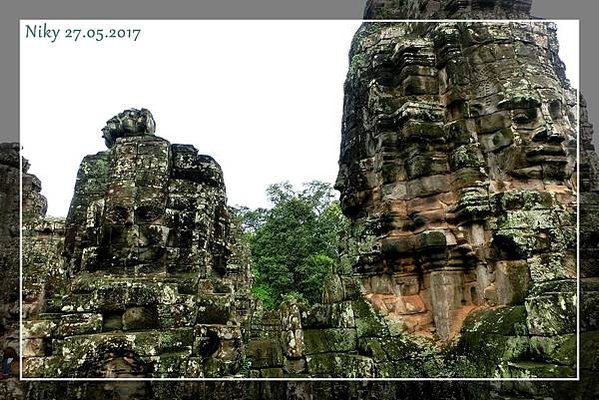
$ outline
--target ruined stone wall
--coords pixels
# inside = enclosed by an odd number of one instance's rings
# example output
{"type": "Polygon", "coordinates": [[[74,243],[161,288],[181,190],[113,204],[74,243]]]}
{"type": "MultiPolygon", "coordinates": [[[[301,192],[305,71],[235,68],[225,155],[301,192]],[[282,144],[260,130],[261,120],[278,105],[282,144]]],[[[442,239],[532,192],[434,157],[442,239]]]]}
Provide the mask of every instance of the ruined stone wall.
{"type": "MultiPolygon", "coordinates": [[[[19,143],[1,143],[0,148],[0,175],[1,179],[0,214],[0,259],[2,275],[1,291],[2,295],[0,347],[4,353],[10,348],[19,353],[19,265],[20,174],[22,165],[22,200],[23,246],[28,257],[24,261],[24,265],[30,265],[29,274],[23,274],[23,305],[21,309],[23,313],[37,313],[43,301],[45,291],[56,283],[56,277],[59,272],[56,262],[62,250],[62,232],[60,220],[46,219],[46,199],[41,193],[41,183],[37,177],[29,173],[29,162],[25,159],[21,160],[19,143]]],[[[23,395],[23,388],[16,379],[20,369],[19,361],[15,360],[12,365],[12,373],[13,377],[0,381],[0,397],[8,399],[19,398],[23,395]]],[[[30,341],[24,347],[25,352],[40,351],[44,346],[42,342],[30,341]]]]}
{"type": "Polygon", "coordinates": [[[588,396],[599,396],[599,386],[595,382],[599,367],[599,323],[599,261],[599,236],[598,232],[599,222],[597,218],[599,214],[599,178],[597,174],[597,154],[592,143],[593,127],[588,120],[588,114],[585,102],[581,95],[580,125],[581,145],[581,176],[580,219],[580,289],[581,293],[580,304],[580,353],[581,385],[586,385],[588,396]],[[582,168],[586,165],[587,169],[582,168]]]}
{"type": "MultiPolygon", "coordinates": [[[[0,350],[4,358],[8,348],[12,348],[18,351],[19,345],[19,214],[19,200],[20,156],[18,143],[0,143],[0,269],[2,276],[0,283],[0,350]]],[[[0,381],[0,397],[9,400],[22,398],[23,389],[17,378],[13,377],[0,381]]],[[[18,366],[14,370],[14,375],[18,376],[18,366]]]]}
{"type": "MultiPolygon", "coordinates": [[[[30,174],[23,174],[23,218],[21,227],[22,237],[22,264],[23,268],[22,285],[22,297],[21,312],[24,319],[37,318],[45,311],[45,301],[54,295],[66,284],[67,278],[64,261],[62,255],[64,248],[64,218],[46,217],[46,199],[41,193],[41,185],[38,178],[30,174]]],[[[23,339],[22,345],[23,357],[41,357],[51,354],[53,344],[51,339],[44,334],[44,330],[53,325],[52,321],[46,320],[38,324],[24,323],[21,328],[23,339]]]]}
{"type": "Polygon", "coordinates": [[[0,148],[0,242],[0,267],[4,277],[0,284],[0,294],[2,302],[1,316],[2,338],[2,348],[10,346],[18,349],[18,317],[19,287],[18,283],[19,271],[18,255],[19,251],[19,174],[20,170],[19,147],[18,143],[1,143],[0,148]]]}

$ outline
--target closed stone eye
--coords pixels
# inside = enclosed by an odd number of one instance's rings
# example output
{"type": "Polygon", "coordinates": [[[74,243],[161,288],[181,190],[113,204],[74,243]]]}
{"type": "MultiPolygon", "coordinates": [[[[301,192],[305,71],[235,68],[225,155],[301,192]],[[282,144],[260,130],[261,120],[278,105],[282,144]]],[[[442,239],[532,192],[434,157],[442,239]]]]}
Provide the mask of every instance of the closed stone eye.
{"type": "Polygon", "coordinates": [[[121,206],[114,206],[110,209],[109,213],[109,217],[113,222],[122,223],[126,222],[128,220],[129,214],[128,210],[125,207],[121,206]]]}
{"type": "Polygon", "coordinates": [[[530,109],[528,110],[515,110],[512,119],[515,123],[522,124],[530,123],[531,122],[535,120],[537,116],[537,112],[536,109],[530,109]]]}

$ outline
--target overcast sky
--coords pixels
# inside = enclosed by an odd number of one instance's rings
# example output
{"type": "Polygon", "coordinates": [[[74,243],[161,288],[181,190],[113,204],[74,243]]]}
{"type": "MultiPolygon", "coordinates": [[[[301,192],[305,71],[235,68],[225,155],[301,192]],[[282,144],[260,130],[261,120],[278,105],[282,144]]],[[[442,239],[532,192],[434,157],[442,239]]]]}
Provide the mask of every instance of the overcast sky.
{"type": "MultiPolygon", "coordinates": [[[[45,39],[24,39],[27,24],[34,25],[34,21],[21,21],[20,108],[20,131],[23,154],[31,163],[30,172],[41,178],[44,195],[48,198],[48,215],[65,216],[69,207],[79,163],[83,157],[106,149],[100,131],[110,117],[127,108],[148,108],[153,114],[157,125],[156,134],[174,143],[194,144],[201,153],[213,156],[223,169],[230,204],[254,207],[268,207],[264,191],[268,184],[288,180],[297,186],[314,179],[333,183],[337,173],[343,99],[343,84],[347,69],[350,42],[361,21],[249,21],[207,21],[50,21],[49,28],[57,29],[81,28],[84,32],[91,28],[141,28],[138,40],[106,39],[100,42],[87,39],[74,42],[61,36],[53,43],[45,39]]],[[[567,74],[574,86],[578,88],[578,21],[560,21],[558,25],[561,45],[560,54],[567,66],[567,74]]]]}

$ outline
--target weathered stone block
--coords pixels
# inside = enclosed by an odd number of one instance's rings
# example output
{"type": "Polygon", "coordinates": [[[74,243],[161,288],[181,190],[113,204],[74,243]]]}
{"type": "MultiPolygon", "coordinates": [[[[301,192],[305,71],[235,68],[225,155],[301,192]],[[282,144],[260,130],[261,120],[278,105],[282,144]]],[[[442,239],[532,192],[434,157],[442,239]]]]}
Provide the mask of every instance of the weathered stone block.
{"type": "Polygon", "coordinates": [[[63,315],[57,325],[55,333],[57,337],[62,337],[100,332],[102,329],[102,323],[103,319],[101,314],[95,314],[83,313],[81,314],[67,314],[63,315]]]}
{"type": "Polygon", "coordinates": [[[123,322],[122,313],[108,313],[103,315],[103,324],[102,331],[106,331],[123,330],[123,322]]]}
{"type": "Polygon", "coordinates": [[[580,337],[580,368],[583,370],[596,370],[599,366],[599,331],[592,331],[588,332],[581,332],[580,337]]]}
{"type": "Polygon", "coordinates": [[[122,318],[122,329],[126,331],[137,330],[152,329],[158,327],[158,316],[156,310],[149,307],[131,307],[124,312],[122,318]]]}
{"type": "Polygon", "coordinates": [[[294,330],[286,330],[282,332],[281,337],[282,342],[284,350],[285,356],[291,358],[298,358],[304,355],[304,334],[302,329],[296,329],[294,330]]]}
{"type": "Polygon", "coordinates": [[[498,368],[499,372],[499,377],[506,378],[524,379],[537,378],[546,378],[569,377],[571,378],[576,376],[576,372],[575,368],[568,367],[554,364],[543,363],[528,361],[522,361],[520,362],[508,362],[500,364],[498,368]]]}
{"type": "Polygon", "coordinates": [[[56,325],[52,320],[32,320],[30,321],[23,321],[21,328],[22,336],[24,338],[46,338],[51,336],[56,325]]]}
{"type": "Polygon", "coordinates": [[[355,327],[355,322],[353,310],[350,302],[339,302],[341,303],[329,304],[316,304],[308,310],[303,313],[302,320],[302,325],[306,328],[351,328],[355,327]]]}
{"type": "Polygon", "coordinates": [[[204,376],[202,361],[201,357],[188,357],[185,376],[189,378],[203,378],[204,376]]]}
{"type": "Polygon", "coordinates": [[[284,372],[282,368],[266,368],[260,370],[260,377],[265,378],[283,378],[284,376],[284,372]]]}
{"type": "Polygon", "coordinates": [[[576,332],[576,317],[577,313],[575,292],[551,292],[543,294],[527,297],[525,304],[528,315],[527,320],[528,329],[531,335],[545,336],[549,336],[561,334],[567,334],[576,332]]]}
{"type": "Polygon", "coordinates": [[[546,254],[534,255],[527,260],[529,266],[531,279],[536,283],[560,279],[568,278],[569,273],[565,258],[563,254],[555,253],[544,253],[546,254]]]}
{"type": "Polygon", "coordinates": [[[433,175],[419,178],[409,181],[407,185],[407,194],[411,197],[423,197],[441,193],[450,191],[450,183],[448,175],[433,175]]]}
{"type": "Polygon", "coordinates": [[[285,359],[284,370],[285,373],[290,375],[301,374],[306,372],[306,363],[305,359],[301,358],[299,359],[285,359]]]}
{"type": "Polygon", "coordinates": [[[263,368],[283,366],[284,360],[282,349],[278,341],[270,340],[251,340],[246,347],[247,356],[251,363],[251,368],[263,368]]]}
{"type": "Polygon", "coordinates": [[[22,373],[24,377],[36,378],[53,377],[64,377],[60,362],[61,357],[28,357],[23,360],[22,373]]]}
{"type": "Polygon", "coordinates": [[[480,335],[483,339],[486,334],[496,334],[504,336],[523,336],[528,334],[526,323],[527,314],[524,305],[509,307],[502,307],[495,310],[482,311],[469,315],[464,323],[463,333],[464,332],[480,335]]]}
{"type": "Polygon", "coordinates": [[[415,250],[423,252],[440,248],[444,248],[447,244],[446,235],[444,231],[440,230],[432,230],[430,231],[424,232],[415,236],[415,250]]]}
{"type": "Polygon", "coordinates": [[[374,373],[374,363],[371,358],[359,355],[342,353],[328,353],[324,354],[315,354],[307,357],[306,360],[308,368],[308,373],[312,376],[328,376],[333,377],[362,378],[373,377],[374,373]]]}
{"type": "Polygon", "coordinates": [[[434,94],[438,94],[439,88],[438,80],[432,77],[418,76],[410,76],[405,79],[402,83],[402,87],[405,95],[419,95],[434,94]]]}
{"type": "Polygon", "coordinates": [[[345,295],[344,292],[344,286],[340,276],[337,274],[328,274],[323,283],[323,303],[328,304],[343,301],[345,295]]]}
{"type": "Polygon", "coordinates": [[[191,353],[194,339],[194,332],[193,328],[177,328],[173,329],[166,329],[161,331],[159,339],[160,347],[162,352],[175,352],[182,351],[191,353]]]}
{"type": "Polygon", "coordinates": [[[224,340],[237,340],[242,338],[241,326],[228,325],[208,324],[203,324],[195,326],[195,335],[198,336],[205,337],[209,336],[208,332],[213,332],[220,338],[224,340]]]}
{"type": "Polygon", "coordinates": [[[23,339],[22,347],[23,353],[23,357],[41,357],[45,356],[48,350],[46,342],[41,338],[33,338],[29,339],[23,339]]]}
{"type": "Polygon", "coordinates": [[[446,339],[452,336],[455,309],[456,310],[461,307],[463,298],[463,273],[460,271],[433,271],[430,275],[430,289],[433,308],[433,314],[436,330],[439,337],[446,339]]]}
{"type": "Polygon", "coordinates": [[[534,336],[530,338],[530,343],[529,348],[535,359],[552,364],[574,366],[576,361],[576,356],[577,336],[574,334],[570,334],[564,335],[550,337],[534,336]]]}
{"type": "Polygon", "coordinates": [[[495,276],[495,284],[497,291],[497,300],[499,305],[512,305],[523,304],[528,291],[530,283],[529,263],[524,260],[517,260],[513,261],[501,261],[496,263],[495,276]]]}
{"type": "Polygon", "coordinates": [[[358,300],[351,303],[355,318],[356,324],[356,333],[359,338],[366,337],[378,337],[388,335],[388,329],[380,317],[373,309],[371,305],[364,300],[358,300]]]}
{"type": "Polygon", "coordinates": [[[93,355],[101,348],[108,349],[112,348],[121,349],[129,349],[139,356],[153,356],[160,353],[160,336],[158,331],[153,330],[125,334],[120,332],[72,336],[66,337],[63,342],[62,351],[62,355],[71,357],[73,356],[81,358],[93,355]]]}
{"type": "MultiPolygon", "coordinates": [[[[584,286],[582,286],[581,292],[580,311],[580,322],[581,330],[589,331],[593,330],[597,330],[599,327],[599,311],[596,306],[599,302],[599,291],[588,291],[584,289],[584,286]]],[[[582,282],[581,285],[585,285],[582,282]]]]}
{"type": "Polygon", "coordinates": [[[159,378],[174,378],[184,376],[186,375],[186,370],[188,361],[189,353],[185,352],[175,352],[173,353],[166,353],[159,356],[154,356],[149,358],[154,366],[154,369],[152,373],[152,377],[159,378]]]}
{"type": "Polygon", "coordinates": [[[197,307],[197,317],[196,322],[202,324],[225,324],[230,318],[231,301],[230,296],[226,295],[210,294],[203,294],[198,298],[197,307]]]}
{"type": "Polygon", "coordinates": [[[334,352],[351,351],[355,349],[357,344],[356,329],[338,329],[330,328],[328,329],[308,329],[304,330],[304,334],[305,354],[311,354],[329,352],[334,352]]]}

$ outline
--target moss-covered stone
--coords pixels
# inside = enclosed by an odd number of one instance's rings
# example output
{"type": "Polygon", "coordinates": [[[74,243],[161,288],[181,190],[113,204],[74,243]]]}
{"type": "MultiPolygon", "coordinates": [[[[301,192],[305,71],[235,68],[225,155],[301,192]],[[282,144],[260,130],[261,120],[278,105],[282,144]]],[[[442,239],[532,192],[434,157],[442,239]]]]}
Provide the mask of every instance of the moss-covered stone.
{"type": "Polygon", "coordinates": [[[525,304],[528,315],[527,322],[527,326],[530,334],[542,336],[565,334],[576,332],[576,317],[577,313],[576,304],[576,292],[547,292],[542,295],[528,297],[525,304]]]}
{"type": "Polygon", "coordinates": [[[306,355],[319,353],[334,352],[353,351],[356,347],[357,343],[356,330],[351,328],[338,329],[332,328],[324,328],[322,329],[307,329],[303,331],[304,339],[304,352],[306,355]]]}
{"type": "Polygon", "coordinates": [[[183,350],[191,352],[194,338],[194,332],[193,328],[175,328],[171,329],[160,330],[159,339],[161,351],[166,351],[170,352],[183,351],[183,350]]]}
{"type": "Polygon", "coordinates": [[[27,338],[41,338],[50,337],[56,325],[53,321],[49,320],[34,320],[30,321],[24,321],[21,328],[22,337],[27,338]]]}
{"type": "Polygon", "coordinates": [[[270,340],[251,340],[246,347],[246,353],[252,368],[259,368],[283,366],[284,362],[282,349],[278,341],[270,340]]]}
{"type": "Polygon", "coordinates": [[[388,328],[382,320],[372,308],[372,306],[361,298],[360,300],[356,300],[351,303],[356,323],[356,330],[358,338],[365,337],[375,337],[388,335],[388,328]]]}
{"type": "Polygon", "coordinates": [[[374,364],[371,358],[359,355],[343,353],[326,353],[324,354],[314,354],[306,358],[308,369],[308,373],[312,376],[320,376],[341,377],[352,378],[371,377],[374,373],[374,364]]]}
{"type": "Polygon", "coordinates": [[[156,310],[150,307],[130,307],[122,314],[122,329],[126,331],[149,329],[153,329],[158,327],[158,316],[156,310]]]}
{"type": "Polygon", "coordinates": [[[102,329],[103,318],[101,314],[80,313],[82,314],[66,314],[61,317],[56,328],[56,337],[62,337],[100,332],[102,329]]]}
{"type": "Polygon", "coordinates": [[[498,377],[505,378],[525,379],[536,378],[560,378],[568,377],[572,378],[576,376],[576,369],[568,367],[543,363],[538,363],[530,361],[523,361],[521,362],[507,362],[501,363],[498,367],[499,374],[498,377]]]}
{"type": "Polygon", "coordinates": [[[469,315],[464,323],[462,331],[463,335],[472,334],[478,334],[483,335],[492,333],[507,336],[527,335],[526,326],[527,313],[524,306],[513,306],[511,307],[502,307],[495,309],[485,310],[469,315]]]}
{"type": "Polygon", "coordinates": [[[284,372],[282,368],[266,368],[260,370],[260,377],[265,378],[283,378],[284,376],[284,372]]]}
{"type": "Polygon", "coordinates": [[[153,364],[153,376],[159,378],[178,377],[186,375],[186,367],[188,362],[189,352],[169,352],[171,353],[166,353],[150,358],[153,364]]]}
{"type": "Polygon", "coordinates": [[[568,335],[564,335],[547,337],[539,336],[534,336],[530,338],[529,350],[531,358],[537,360],[548,363],[570,366],[574,366],[576,363],[577,334],[570,334],[568,335]]]}
{"type": "Polygon", "coordinates": [[[302,326],[306,328],[351,328],[355,327],[355,322],[353,309],[350,302],[340,302],[342,303],[324,304],[316,304],[308,310],[303,313],[302,320],[302,326]]]}

